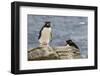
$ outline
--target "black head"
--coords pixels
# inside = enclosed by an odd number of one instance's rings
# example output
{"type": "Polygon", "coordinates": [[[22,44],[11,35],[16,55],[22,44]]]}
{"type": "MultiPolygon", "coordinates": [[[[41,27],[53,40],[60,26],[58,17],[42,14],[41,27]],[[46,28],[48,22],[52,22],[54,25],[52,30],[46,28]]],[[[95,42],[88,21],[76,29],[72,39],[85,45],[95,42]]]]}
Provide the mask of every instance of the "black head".
{"type": "Polygon", "coordinates": [[[50,22],[45,22],[44,28],[45,27],[51,27],[51,26],[50,22]]]}
{"type": "Polygon", "coordinates": [[[72,40],[67,40],[66,43],[68,44],[72,44],[73,43],[72,40]]]}

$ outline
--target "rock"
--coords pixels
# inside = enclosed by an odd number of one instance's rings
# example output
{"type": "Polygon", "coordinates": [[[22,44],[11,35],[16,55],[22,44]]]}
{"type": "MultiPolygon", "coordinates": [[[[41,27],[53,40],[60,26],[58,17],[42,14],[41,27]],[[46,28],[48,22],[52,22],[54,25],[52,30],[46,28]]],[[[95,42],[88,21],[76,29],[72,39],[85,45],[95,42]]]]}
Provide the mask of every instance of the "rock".
{"type": "Polygon", "coordinates": [[[58,55],[59,55],[60,59],[79,59],[80,57],[80,50],[73,47],[55,47],[54,49],[58,55]]]}
{"type": "Polygon", "coordinates": [[[59,57],[55,51],[50,47],[38,47],[33,49],[29,51],[28,52],[28,60],[42,60],[55,59],[59,59],[59,57]]]}
{"type": "Polygon", "coordinates": [[[28,60],[47,60],[60,59],[76,59],[80,58],[80,53],[79,49],[77,49],[73,47],[70,47],[62,46],[60,47],[38,47],[33,49],[29,51],[28,52],[28,60]]]}

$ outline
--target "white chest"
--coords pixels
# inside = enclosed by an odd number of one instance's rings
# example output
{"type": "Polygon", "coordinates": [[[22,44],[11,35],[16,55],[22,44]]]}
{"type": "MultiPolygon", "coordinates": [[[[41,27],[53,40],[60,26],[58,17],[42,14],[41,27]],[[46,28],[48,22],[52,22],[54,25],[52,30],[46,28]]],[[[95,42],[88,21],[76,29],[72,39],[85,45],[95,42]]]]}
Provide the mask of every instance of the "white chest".
{"type": "Polygon", "coordinates": [[[41,36],[49,36],[51,32],[51,28],[44,28],[42,31],[41,36]]]}

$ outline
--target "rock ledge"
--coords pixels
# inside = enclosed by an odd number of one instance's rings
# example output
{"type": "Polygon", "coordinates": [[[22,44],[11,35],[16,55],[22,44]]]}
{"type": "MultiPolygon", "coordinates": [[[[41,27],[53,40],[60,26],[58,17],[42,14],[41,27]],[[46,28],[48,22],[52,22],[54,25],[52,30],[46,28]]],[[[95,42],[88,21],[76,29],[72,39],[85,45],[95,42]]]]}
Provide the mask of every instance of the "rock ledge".
{"type": "Polygon", "coordinates": [[[29,61],[36,60],[48,60],[61,59],[79,59],[80,57],[80,50],[73,47],[59,46],[61,47],[39,47],[32,49],[28,51],[28,59],[29,61]]]}

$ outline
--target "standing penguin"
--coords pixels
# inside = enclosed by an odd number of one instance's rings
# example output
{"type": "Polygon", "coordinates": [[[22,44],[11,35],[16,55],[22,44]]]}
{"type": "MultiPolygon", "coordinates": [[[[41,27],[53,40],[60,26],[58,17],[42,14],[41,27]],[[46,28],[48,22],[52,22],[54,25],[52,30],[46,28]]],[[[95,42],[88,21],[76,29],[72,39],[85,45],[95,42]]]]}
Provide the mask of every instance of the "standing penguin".
{"type": "Polygon", "coordinates": [[[74,47],[74,48],[79,49],[79,47],[71,40],[67,40],[66,42],[68,47],[69,46],[74,47]]]}
{"type": "Polygon", "coordinates": [[[50,41],[52,37],[51,26],[50,22],[45,22],[44,26],[42,27],[39,33],[39,37],[38,38],[40,45],[44,45],[48,46],[50,41]]]}

